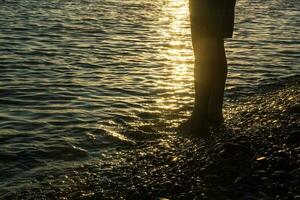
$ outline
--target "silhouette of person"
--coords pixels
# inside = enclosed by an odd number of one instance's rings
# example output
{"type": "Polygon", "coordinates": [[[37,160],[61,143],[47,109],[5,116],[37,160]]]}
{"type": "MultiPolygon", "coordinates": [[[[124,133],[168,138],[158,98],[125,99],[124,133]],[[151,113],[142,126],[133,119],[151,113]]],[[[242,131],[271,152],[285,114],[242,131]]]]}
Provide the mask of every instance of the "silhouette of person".
{"type": "Polygon", "coordinates": [[[236,0],[190,0],[189,4],[190,12],[191,30],[193,50],[195,59],[194,64],[194,77],[195,99],[193,111],[189,119],[178,127],[180,130],[196,132],[200,130],[206,130],[211,125],[218,125],[223,123],[224,119],[222,110],[225,85],[227,74],[227,63],[224,45],[224,38],[231,38],[233,33],[234,17],[234,11],[236,0]]]}

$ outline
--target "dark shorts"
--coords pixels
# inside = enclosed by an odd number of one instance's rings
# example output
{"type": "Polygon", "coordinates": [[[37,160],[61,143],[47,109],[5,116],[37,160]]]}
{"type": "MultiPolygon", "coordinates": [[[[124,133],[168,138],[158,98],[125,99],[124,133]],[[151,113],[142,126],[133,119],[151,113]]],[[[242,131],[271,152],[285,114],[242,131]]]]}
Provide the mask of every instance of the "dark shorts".
{"type": "Polygon", "coordinates": [[[236,0],[190,0],[190,16],[191,22],[192,34],[196,34],[200,37],[212,37],[231,38],[233,33],[234,21],[234,11],[236,0]]]}

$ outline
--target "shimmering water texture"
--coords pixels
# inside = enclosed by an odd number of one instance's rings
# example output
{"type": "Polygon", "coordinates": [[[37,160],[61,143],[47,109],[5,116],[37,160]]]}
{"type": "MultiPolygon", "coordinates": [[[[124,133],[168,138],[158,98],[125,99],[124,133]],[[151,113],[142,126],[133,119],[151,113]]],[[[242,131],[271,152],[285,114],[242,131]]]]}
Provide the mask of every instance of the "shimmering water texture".
{"type": "MultiPolygon", "coordinates": [[[[21,1],[3,0],[0,4],[0,171],[0,190],[12,191],[32,185],[39,187],[41,177],[48,176],[57,172],[63,174],[69,169],[87,162],[100,162],[112,152],[117,152],[119,148],[131,148],[158,140],[163,140],[166,135],[175,134],[174,128],[188,116],[193,104],[193,57],[191,47],[187,0],[76,0],[72,1],[58,0],[25,0],[21,1]]],[[[234,38],[226,42],[229,67],[228,83],[226,89],[226,100],[228,105],[234,99],[254,94],[261,85],[275,84],[293,77],[299,72],[300,26],[300,1],[296,0],[283,1],[249,0],[240,0],[237,4],[237,14],[234,38]]]]}

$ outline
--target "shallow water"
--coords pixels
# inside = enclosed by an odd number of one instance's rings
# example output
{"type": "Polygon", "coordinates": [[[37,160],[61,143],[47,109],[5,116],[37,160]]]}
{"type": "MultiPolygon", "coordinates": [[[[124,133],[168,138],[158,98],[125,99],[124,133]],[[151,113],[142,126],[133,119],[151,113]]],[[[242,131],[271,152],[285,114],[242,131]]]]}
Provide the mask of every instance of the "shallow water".
{"type": "MultiPolygon", "coordinates": [[[[106,154],[119,148],[141,145],[156,139],[165,134],[171,134],[173,128],[188,115],[193,103],[193,57],[191,48],[187,0],[157,0],[125,1],[109,0],[43,1],[33,0],[15,1],[5,0],[0,2],[0,158],[0,188],[12,191],[39,182],[39,178],[45,175],[50,176],[58,171],[63,174],[65,169],[83,163],[102,159],[106,154]]],[[[283,1],[279,0],[239,0],[237,6],[234,38],[226,41],[229,69],[226,91],[226,102],[255,94],[260,87],[271,84],[278,84],[299,75],[300,23],[300,2],[296,0],[283,1]]]]}

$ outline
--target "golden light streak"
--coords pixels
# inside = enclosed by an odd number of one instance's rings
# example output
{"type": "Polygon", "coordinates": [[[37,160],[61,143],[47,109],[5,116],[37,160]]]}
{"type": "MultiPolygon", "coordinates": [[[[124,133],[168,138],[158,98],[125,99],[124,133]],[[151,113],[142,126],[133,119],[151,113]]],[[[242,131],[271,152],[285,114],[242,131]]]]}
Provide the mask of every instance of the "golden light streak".
{"type": "Polygon", "coordinates": [[[157,107],[161,109],[173,110],[178,108],[177,105],[178,97],[175,93],[191,89],[187,87],[188,79],[192,79],[192,75],[191,71],[193,62],[193,57],[190,36],[189,15],[188,4],[188,0],[170,0],[164,5],[166,6],[163,10],[167,11],[167,15],[160,19],[167,25],[161,28],[163,29],[161,30],[162,38],[168,38],[167,46],[161,50],[161,58],[168,60],[168,65],[165,69],[170,76],[170,82],[165,82],[163,81],[159,82],[158,87],[170,91],[174,91],[174,96],[166,98],[162,97],[156,101],[157,103],[157,107]]]}

